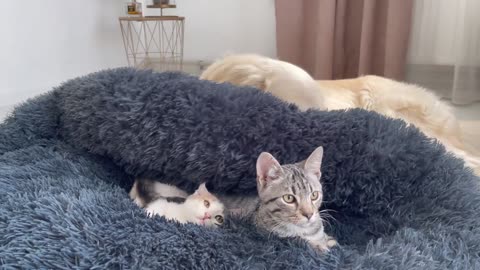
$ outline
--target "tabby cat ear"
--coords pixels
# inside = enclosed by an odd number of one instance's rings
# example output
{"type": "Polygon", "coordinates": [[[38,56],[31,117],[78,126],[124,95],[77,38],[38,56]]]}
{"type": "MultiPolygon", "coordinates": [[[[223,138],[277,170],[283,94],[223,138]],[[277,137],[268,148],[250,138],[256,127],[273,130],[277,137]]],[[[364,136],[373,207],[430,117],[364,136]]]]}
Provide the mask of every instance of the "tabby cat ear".
{"type": "Polygon", "coordinates": [[[321,176],[321,167],[323,155],[323,147],[321,146],[317,148],[316,148],[312,153],[307,159],[304,164],[304,168],[307,174],[311,174],[315,175],[319,180],[321,176]]]}
{"type": "Polygon", "coordinates": [[[257,160],[256,166],[257,172],[257,180],[260,187],[264,187],[267,182],[274,180],[279,176],[282,171],[281,165],[279,163],[272,155],[266,152],[262,152],[259,156],[257,160]]]}

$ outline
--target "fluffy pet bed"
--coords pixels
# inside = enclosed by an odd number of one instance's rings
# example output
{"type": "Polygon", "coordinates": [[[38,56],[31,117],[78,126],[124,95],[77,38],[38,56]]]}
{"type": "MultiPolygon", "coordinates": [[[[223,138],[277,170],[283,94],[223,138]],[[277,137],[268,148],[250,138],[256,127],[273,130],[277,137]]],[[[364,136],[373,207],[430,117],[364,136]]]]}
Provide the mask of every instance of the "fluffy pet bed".
{"type": "Polygon", "coordinates": [[[255,89],[213,83],[176,73],[155,73],[124,68],[96,73],[67,82],[51,92],[21,105],[0,127],[0,267],[37,269],[50,268],[164,269],[169,268],[200,269],[442,269],[480,269],[480,196],[477,179],[460,161],[447,154],[444,149],[401,121],[387,119],[374,113],[359,110],[324,112],[314,110],[303,112],[255,89]],[[325,199],[324,207],[331,210],[333,216],[327,229],[342,244],[327,254],[318,255],[303,242],[293,239],[281,239],[256,229],[245,220],[230,219],[222,229],[208,229],[192,225],[181,225],[158,218],[150,219],[129,200],[127,193],[135,175],[160,178],[189,190],[205,180],[213,191],[228,193],[255,193],[255,161],[260,151],[270,151],[283,163],[303,160],[318,145],[324,145],[325,153],[322,167],[325,199]]]}

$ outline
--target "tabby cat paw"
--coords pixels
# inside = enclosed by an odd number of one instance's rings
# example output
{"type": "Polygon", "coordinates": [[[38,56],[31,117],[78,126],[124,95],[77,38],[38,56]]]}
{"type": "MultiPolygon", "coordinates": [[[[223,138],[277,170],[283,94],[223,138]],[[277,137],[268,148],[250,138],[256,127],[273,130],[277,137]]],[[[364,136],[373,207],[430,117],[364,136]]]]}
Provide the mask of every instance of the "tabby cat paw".
{"type": "Polygon", "coordinates": [[[337,245],[338,243],[334,238],[330,236],[327,236],[321,240],[313,242],[313,241],[310,242],[311,246],[318,251],[322,253],[327,252],[333,247],[337,245]]]}

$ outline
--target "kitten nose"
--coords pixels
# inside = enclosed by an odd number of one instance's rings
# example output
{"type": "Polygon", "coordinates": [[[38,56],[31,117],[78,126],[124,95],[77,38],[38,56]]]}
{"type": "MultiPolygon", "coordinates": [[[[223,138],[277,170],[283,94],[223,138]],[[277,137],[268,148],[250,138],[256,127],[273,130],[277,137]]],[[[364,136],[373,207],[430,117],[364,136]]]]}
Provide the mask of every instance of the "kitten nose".
{"type": "Polygon", "coordinates": [[[205,212],[204,217],[204,218],[209,219],[211,218],[211,215],[210,214],[205,212]]]}
{"type": "Polygon", "coordinates": [[[313,212],[302,212],[303,217],[304,215],[309,221],[310,219],[313,215],[313,212]]]}

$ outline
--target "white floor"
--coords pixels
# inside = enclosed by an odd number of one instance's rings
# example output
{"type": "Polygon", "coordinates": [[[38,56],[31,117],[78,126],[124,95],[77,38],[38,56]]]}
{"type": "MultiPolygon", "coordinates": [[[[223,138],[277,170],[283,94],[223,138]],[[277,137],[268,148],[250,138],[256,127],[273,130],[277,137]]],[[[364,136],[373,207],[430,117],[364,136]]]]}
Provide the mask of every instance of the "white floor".
{"type": "Polygon", "coordinates": [[[454,107],[455,113],[458,119],[462,121],[480,121],[480,101],[479,103],[475,103],[470,105],[460,106],[452,106],[454,107]]]}
{"type": "Polygon", "coordinates": [[[480,103],[476,103],[471,105],[465,106],[454,106],[456,116],[459,119],[462,130],[465,136],[465,140],[468,146],[472,147],[474,152],[480,154],[480,103]]]}

